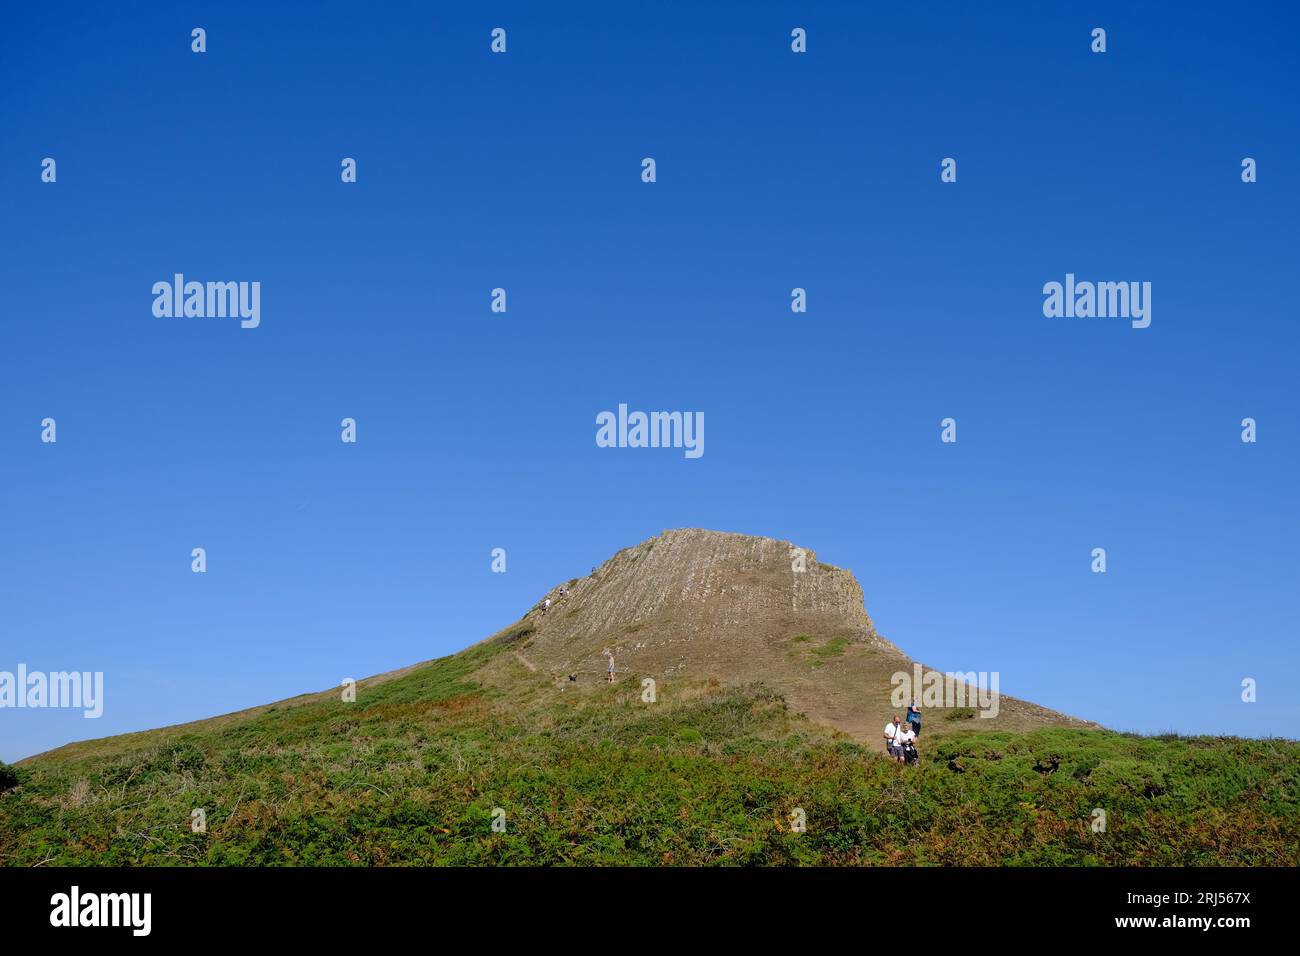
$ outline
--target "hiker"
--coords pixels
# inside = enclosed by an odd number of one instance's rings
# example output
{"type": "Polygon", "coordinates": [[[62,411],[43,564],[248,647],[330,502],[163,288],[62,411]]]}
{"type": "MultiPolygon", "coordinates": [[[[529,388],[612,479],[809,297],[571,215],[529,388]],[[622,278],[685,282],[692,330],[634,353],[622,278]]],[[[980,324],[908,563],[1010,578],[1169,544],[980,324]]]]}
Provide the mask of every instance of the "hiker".
{"type": "Polygon", "coordinates": [[[910,724],[902,724],[896,734],[895,739],[899,762],[908,763],[914,763],[919,758],[914,743],[916,735],[910,724]]]}
{"type": "Polygon", "coordinates": [[[552,603],[550,598],[546,598],[543,603],[542,609],[542,613],[545,614],[549,609],[552,603]]]}
{"type": "Polygon", "coordinates": [[[563,598],[563,597],[567,596],[567,587],[561,586],[559,589],[559,597],[563,598]]]}
{"type": "Polygon", "coordinates": [[[608,680],[611,684],[615,682],[615,667],[614,658],[612,652],[609,648],[606,648],[604,652],[608,659],[608,664],[607,668],[608,680]]]}
{"type": "Polygon", "coordinates": [[[914,699],[909,706],[908,711],[907,718],[915,737],[919,738],[921,730],[921,716],[920,709],[914,699]]]}
{"type": "Polygon", "coordinates": [[[902,755],[901,750],[897,745],[897,739],[902,723],[901,719],[898,715],[894,715],[891,720],[885,727],[883,736],[885,740],[888,755],[897,761],[902,762],[902,755]]]}

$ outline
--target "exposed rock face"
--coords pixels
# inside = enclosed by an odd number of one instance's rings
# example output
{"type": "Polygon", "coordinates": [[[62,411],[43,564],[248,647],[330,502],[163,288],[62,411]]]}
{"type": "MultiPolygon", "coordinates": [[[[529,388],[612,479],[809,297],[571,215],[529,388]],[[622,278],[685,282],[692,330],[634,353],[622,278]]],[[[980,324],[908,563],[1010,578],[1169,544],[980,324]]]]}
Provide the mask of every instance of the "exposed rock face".
{"type": "MultiPolygon", "coordinates": [[[[797,553],[793,544],[768,538],[696,529],[669,530],[636,546],[620,551],[589,575],[554,588],[522,620],[494,637],[515,639],[525,666],[548,674],[558,685],[569,684],[568,674],[585,684],[605,677],[604,649],[612,650],[619,675],[651,676],[658,680],[716,680],[727,683],[762,682],[783,693],[794,708],[862,738],[876,735],[891,713],[890,675],[913,667],[901,650],[878,634],[864,606],[863,590],[849,571],[818,563],[813,551],[802,551],[804,571],[795,570],[797,553]]],[[[1032,722],[1082,724],[1072,718],[1004,697],[1008,717],[1032,722]]],[[[995,721],[979,720],[989,730],[995,721]]]]}
{"type": "Polygon", "coordinates": [[[768,636],[848,637],[853,642],[897,650],[878,636],[865,610],[862,590],[850,572],[817,564],[813,553],[805,552],[803,573],[792,570],[792,544],[772,539],[694,529],[668,531],[613,556],[588,577],[570,583],[563,597],[558,587],[547,594],[553,604],[546,614],[536,610],[524,618],[538,630],[533,642],[538,659],[564,666],[571,662],[580,669],[585,658],[608,647],[639,658],[669,654],[684,661],[696,658],[724,660],[752,652],[754,642],[768,636]]]}

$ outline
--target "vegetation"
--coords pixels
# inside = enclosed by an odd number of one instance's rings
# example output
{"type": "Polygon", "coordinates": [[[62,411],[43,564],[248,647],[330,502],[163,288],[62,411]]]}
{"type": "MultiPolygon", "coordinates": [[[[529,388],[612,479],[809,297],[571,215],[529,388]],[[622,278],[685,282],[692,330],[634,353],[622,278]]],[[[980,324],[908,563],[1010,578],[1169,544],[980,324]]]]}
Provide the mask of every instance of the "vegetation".
{"type": "Polygon", "coordinates": [[[836,637],[817,647],[812,649],[812,653],[817,656],[823,658],[837,657],[843,655],[848,644],[848,639],[844,637],[836,637]]]}
{"type": "Polygon", "coordinates": [[[514,682],[487,688],[474,678],[479,667],[510,665],[508,651],[528,636],[522,630],[360,690],[355,704],[331,697],[287,703],[249,715],[77,745],[26,763],[0,798],[0,861],[11,865],[184,864],[221,865],[547,864],[974,864],[1297,865],[1300,854],[1300,745],[1286,741],[1135,736],[1055,727],[1030,733],[961,731],[922,748],[921,764],[907,768],[788,712],[782,698],[759,685],[661,687],[656,704],[643,703],[638,680],[565,688],[517,667],[514,682]],[[795,808],[806,812],[807,832],[790,832],[795,808]],[[206,833],[191,831],[191,812],[205,810],[206,833]],[[492,831],[493,811],[505,810],[505,832],[492,831]],[[1105,832],[1093,832],[1095,807],[1105,810],[1105,832]]]}

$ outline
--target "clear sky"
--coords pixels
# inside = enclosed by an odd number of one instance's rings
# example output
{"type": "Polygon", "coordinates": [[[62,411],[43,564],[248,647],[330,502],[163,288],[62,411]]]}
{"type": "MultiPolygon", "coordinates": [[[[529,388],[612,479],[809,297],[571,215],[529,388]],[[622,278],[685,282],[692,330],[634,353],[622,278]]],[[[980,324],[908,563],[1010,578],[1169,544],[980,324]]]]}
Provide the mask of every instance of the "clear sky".
{"type": "Polygon", "coordinates": [[[913,656],[943,670],[1000,670],[1002,691],[1131,731],[1300,736],[1296,255],[1298,14],[1292,4],[816,4],[388,4],[25,4],[7,8],[0,36],[0,280],[0,669],[104,671],[106,711],[0,710],[0,759],[12,760],[67,742],[224,713],[452,652],[514,621],[549,587],[666,528],[699,526],[789,539],[856,573],[878,629],[913,656]],[[595,415],[618,407],[704,412],[706,452],[596,447],[595,415]],[[1152,283],[1152,322],[1044,317],[1042,286],[1066,277],[1152,283]],[[196,280],[261,282],[261,326],[226,318],[155,318],[151,287],[179,273],[196,280]],[[489,52],[492,28],[507,29],[507,53],[489,52]],[[342,418],[357,419],[358,443],[340,442],[342,418]],[[791,288],[806,288],[808,312],[791,313],[791,288]],[[207,29],[207,53],[191,53],[191,28],[207,29]],[[1242,158],[1258,160],[1258,183],[1241,182],[1242,158]],[[790,51],[792,28],[807,29],[807,54],[790,51]],[[958,421],[957,444],[940,443],[944,417],[958,421]],[[358,182],[340,182],[342,158],[356,158],[358,182]],[[57,419],[57,444],[40,442],[43,418],[57,419]],[[1258,442],[1241,442],[1242,418],[1258,420],[1258,442]],[[191,573],[192,548],[207,549],[207,573],[191,573]],[[944,157],[957,159],[957,183],[939,181],[944,157]],[[489,311],[494,287],[507,289],[507,313],[489,311]],[[1107,29],[1107,52],[1090,52],[1092,28],[1107,29]],[[507,549],[508,573],[491,573],[494,547],[507,549]],[[1095,547],[1107,549],[1107,573],[1090,572],[1095,547]],[[41,182],[42,158],[57,160],[57,182],[41,182]],[[642,158],[656,159],[657,182],[641,182],[642,158]],[[1258,681],[1258,702],[1240,700],[1245,677],[1258,681]]]}

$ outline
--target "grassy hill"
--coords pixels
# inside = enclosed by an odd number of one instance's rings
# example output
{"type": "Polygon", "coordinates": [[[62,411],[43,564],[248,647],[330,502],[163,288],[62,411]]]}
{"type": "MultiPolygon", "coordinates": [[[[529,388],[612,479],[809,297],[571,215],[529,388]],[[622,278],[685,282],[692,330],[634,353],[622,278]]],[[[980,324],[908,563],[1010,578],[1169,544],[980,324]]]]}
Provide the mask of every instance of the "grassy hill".
{"type": "Polygon", "coordinates": [[[333,693],[190,725],[68,746],[19,766],[21,785],[0,794],[0,861],[13,865],[119,864],[290,865],[486,864],[1053,864],[1296,865],[1300,860],[1300,745],[1288,742],[1195,738],[1141,738],[1088,729],[948,733],[935,744],[922,735],[923,763],[903,768],[869,748],[792,713],[779,695],[759,685],[677,684],[644,704],[637,679],[556,695],[547,680],[515,662],[513,679],[491,688],[474,679],[487,664],[509,664],[513,643],[500,639],[362,687],[354,704],[333,693]],[[190,831],[194,808],[206,809],[207,833],[190,831]],[[1092,832],[1093,808],[1106,810],[1106,832],[1092,832]],[[795,808],[805,811],[806,831],[790,831],[795,808]],[[494,809],[504,809],[505,832],[492,832],[494,809]]]}
{"type": "Polygon", "coordinates": [[[465,652],[362,681],[351,703],[337,689],[190,724],[66,746],[0,770],[0,863],[12,865],[777,864],[1085,864],[1294,866],[1300,863],[1300,745],[1289,741],[1129,736],[1003,694],[997,718],[975,718],[968,708],[927,709],[919,765],[906,768],[884,758],[878,736],[890,710],[890,675],[917,665],[875,631],[854,576],[807,555],[807,571],[792,572],[789,542],[687,529],[666,533],[616,555],[587,576],[556,587],[518,622],[465,652]],[[604,682],[603,649],[614,650],[622,680],[604,682]],[[642,699],[645,676],[657,681],[657,700],[642,699]],[[190,827],[196,809],[206,814],[205,833],[190,827]]]}

